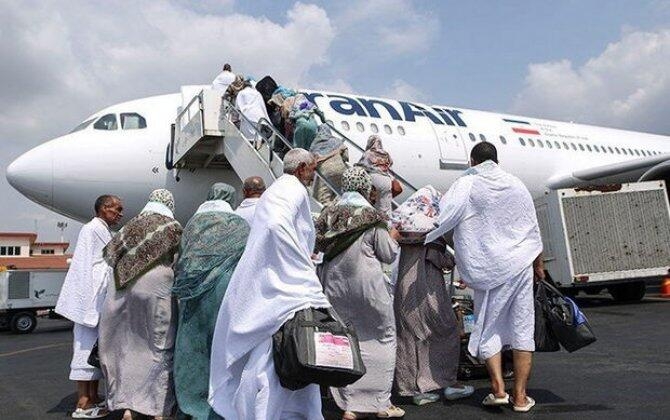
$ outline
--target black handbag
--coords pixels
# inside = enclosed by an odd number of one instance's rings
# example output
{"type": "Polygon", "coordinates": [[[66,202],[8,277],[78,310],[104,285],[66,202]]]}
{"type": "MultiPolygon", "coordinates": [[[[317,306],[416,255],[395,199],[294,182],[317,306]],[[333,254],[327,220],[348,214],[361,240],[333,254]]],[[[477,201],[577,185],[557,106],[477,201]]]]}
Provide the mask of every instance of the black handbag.
{"type": "Polygon", "coordinates": [[[548,299],[547,314],[553,332],[563,348],[569,352],[573,352],[586,346],[596,341],[595,335],[585,316],[573,300],[561,294],[559,290],[547,282],[543,281],[547,294],[548,299]]]}
{"type": "Polygon", "coordinates": [[[97,339],[93,347],[87,360],[88,364],[99,369],[101,366],[99,356],[98,341],[97,339]]]}
{"type": "Polygon", "coordinates": [[[273,358],[276,372],[283,387],[293,390],[298,390],[312,383],[324,386],[341,387],[354,383],[364,375],[366,370],[362,360],[358,339],[354,330],[342,322],[332,308],[308,308],[297,312],[293,318],[285,323],[273,336],[273,358]]]}
{"type": "Polygon", "coordinates": [[[544,282],[539,282],[536,287],[534,300],[535,310],[535,327],[534,331],[535,349],[536,352],[554,352],[560,350],[560,345],[558,340],[554,333],[549,319],[550,305],[549,300],[544,282]]]}

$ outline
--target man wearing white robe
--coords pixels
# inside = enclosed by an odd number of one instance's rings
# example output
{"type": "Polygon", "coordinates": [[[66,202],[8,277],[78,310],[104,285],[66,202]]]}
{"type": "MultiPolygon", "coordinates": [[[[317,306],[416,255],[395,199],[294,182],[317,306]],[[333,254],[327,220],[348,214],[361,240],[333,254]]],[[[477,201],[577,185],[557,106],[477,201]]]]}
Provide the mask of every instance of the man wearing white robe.
{"type": "Polygon", "coordinates": [[[227,89],[230,84],[234,82],[236,76],[231,70],[231,65],[226,63],[223,67],[223,71],[219,74],[216,77],[212,82],[212,89],[220,92],[223,94],[227,89]]]}
{"type": "Polygon", "coordinates": [[[254,139],[254,129],[259,127],[258,123],[261,118],[265,118],[268,122],[270,120],[264,100],[261,94],[253,87],[247,84],[237,95],[235,101],[236,106],[246,118],[241,118],[240,125],[240,130],[245,137],[250,141],[254,139]]]}
{"type": "Polygon", "coordinates": [[[526,395],[526,385],[530,372],[534,342],[534,313],[533,278],[544,277],[541,254],[542,246],[534,205],[529,192],[519,179],[503,171],[497,164],[497,151],[491,143],[484,142],[476,144],[471,153],[471,168],[452,185],[440,201],[439,227],[428,235],[426,242],[430,242],[453,229],[456,265],[463,280],[474,292],[476,323],[471,335],[468,349],[471,354],[485,360],[492,384],[492,391],[482,403],[487,406],[513,403],[514,411],[528,411],[534,404],[534,400],[526,395]],[[502,348],[513,348],[515,379],[512,399],[506,392],[502,374],[501,353],[502,348]]]}
{"type": "Polygon", "coordinates": [[[231,279],[218,314],[212,344],[209,397],[208,401],[214,411],[228,420],[303,419],[309,420],[322,419],[319,387],[313,384],[296,391],[283,388],[275,371],[272,349],[272,335],[298,311],[310,307],[319,308],[330,307],[316,273],[311,257],[315,241],[315,232],[309,205],[309,198],[306,188],[312,181],[317,164],[312,154],[302,149],[292,149],[284,157],[284,174],[272,184],[259,200],[246,248],[231,279]]]}
{"type": "Polygon", "coordinates": [[[61,290],[55,311],[64,317],[74,322],[73,333],[73,354],[69,379],[77,382],[78,398],[76,411],[72,414],[73,418],[93,418],[104,417],[107,413],[104,407],[99,407],[98,382],[102,376],[101,371],[87,363],[91,350],[98,337],[98,322],[106,288],[103,280],[103,276],[95,262],[102,258],[102,250],[112,238],[110,227],[118,223],[122,216],[123,207],[120,198],[109,195],[102,195],[96,201],[94,207],[96,217],[83,226],[79,234],[72,261],[61,290]]]}
{"type": "Polygon", "coordinates": [[[251,227],[254,217],[257,203],[266,188],[265,184],[262,178],[257,176],[253,176],[244,180],[243,185],[243,193],[244,199],[240,204],[235,211],[235,213],[247,221],[247,222],[251,227]]]}

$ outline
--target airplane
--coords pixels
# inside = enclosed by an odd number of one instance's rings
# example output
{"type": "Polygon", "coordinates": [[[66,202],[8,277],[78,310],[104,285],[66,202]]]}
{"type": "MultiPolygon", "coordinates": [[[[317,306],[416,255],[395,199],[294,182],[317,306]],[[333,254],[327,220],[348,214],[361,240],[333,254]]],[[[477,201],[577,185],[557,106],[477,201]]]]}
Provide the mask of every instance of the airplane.
{"type": "MultiPolygon", "coordinates": [[[[534,198],[551,189],[657,179],[665,179],[667,185],[670,175],[670,136],[659,135],[438,105],[427,105],[414,102],[321,91],[301,90],[323,111],[326,121],[359,146],[365,147],[369,135],[378,134],[394,160],[393,170],[414,186],[432,185],[443,191],[468,168],[470,150],[478,141],[489,141],[497,147],[501,167],[522,179],[534,198]]],[[[141,210],[150,192],[157,188],[166,188],[174,193],[176,204],[175,217],[184,224],[204,200],[211,183],[224,181],[239,188],[241,181],[233,169],[203,168],[176,171],[166,165],[166,148],[172,139],[171,127],[178,113],[200,89],[210,89],[210,86],[186,86],[178,93],[143,98],[110,106],[91,115],[69,133],[46,142],[23,154],[7,166],[6,177],[11,185],[29,199],[60,214],[83,222],[90,218],[94,199],[101,194],[116,194],[124,200],[125,221],[141,210]]]]}

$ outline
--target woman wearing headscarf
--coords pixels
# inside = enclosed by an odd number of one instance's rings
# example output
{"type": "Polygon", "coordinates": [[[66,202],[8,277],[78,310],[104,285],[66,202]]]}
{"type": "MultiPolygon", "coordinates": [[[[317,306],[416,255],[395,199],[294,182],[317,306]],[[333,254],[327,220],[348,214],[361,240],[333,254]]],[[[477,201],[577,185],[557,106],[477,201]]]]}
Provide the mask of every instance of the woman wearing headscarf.
{"type": "MultiPolygon", "coordinates": [[[[316,156],[318,173],[326,179],[330,185],[334,187],[339,191],[342,184],[342,175],[347,168],[346,161],[348,161],[348,149],[343,145],[343,140],[333,135],[330,127],[326,124],[322,124],[319,128],[316,136],[309,150],[316,156]]],[[[329,188],[324,181],[318,178],[315,181],[315,199],[325,206],[329,205],[337,198],[336,193],[329,188]]]]}
{"type": "Polygon", "coordinates": [[[218,311],[232,274],[243,252],[249,232],[249,227],[245,220],[233,212],[235,189],[230,185],[223,183],[216,183],[211,188],[206,202],[201,205],[184,229],[181,241],[180,253],[175,270],[174,294],[178,301],[179,311],[179,318],[175,348],[174,368],[176,397],[181,411],[196,420],[215,419],[221,418],[211,409],[207,401],[209,388],[210,354],[213,333],[218,311]]]}
{"type": "Polygon", "coordinates": [[[176,307],[172,295],[174,276],[172,267],[182,233],[182,227],[174,218],[174,198],[168,190],[160,189],[150,193],[149,201],[140,214],[131,219],[112,239],[102,252],[107,267],[108,288],[100,319],[99,351],[102,372],[107,382],[109,411],[125,409],[124,419],[132,418],[131,411],[156,418],[171,417],[176,411],[173,378],[173,355],[176,324],[176,307]]]}
{"type": "Polygon", "coordinates": [[[294,126],[293,139],[293,145],[298,148],[309,150],[317,132],[318,124],[315,116],[319,116],[322,121],[324,120],[322,112],[317,108],[315,104],[308,100],[304,94],[298,94],[290,112],[289,116],[292,121],[294,126]]]}
{"type": "Polygon", "coordinates": [[[345,323],[353,326],[359,339],[363,361],[366,368],[366,374],[354,384],[341,388],[330,388],[336,403],[344,412],[342,419],[349,420],[371,414],[386,418],[402,417],[405,411],[392,405],[390,401],[395,362],[396,340],[392,298],[386,285],[381,263],[392,263],[398,252],[398,246],[394,238],[397,232],[388,230],[385,216],[370,205],[368,200],[372,187],[370,176],[363,168],[355,167],[344,172],[342,184],[344,193],[336,204],[325,209],[316,222],[317,236],[317,250],[324,253],[324,261],[318,271],[326,295],[337,313],[345,323]]]}
{"type": "Polygon", "coordinates": [[[460,353],[460,333],[444,278],[444,270],[454,269],[454,262],[446,250],[446,244],[443,239],[424,245],[425,235],[434,228],[439,212],[440,193],[430,185],[418,190],[393,212],[392,221],[401,233],[399,241],[401,248],[394,304],[397,333],[397,352],[395,376],[395,390],[400,396],[412,397],[415,404],[420,405],[438,401],[441,395],[435,391],[444,390],[445,399],[453,400],[471,395],[474,391],[473,387],[460,385],[456,380],[460,353]]]}
{"type": "Polygon", "coordinates": [[[378,197],[375,204],[375,208],[384,213],[387,217],[391,217],[392,207],[392,200],[394,196],[400,193],[400,191],[394,191],[394,179],[390,171],[393,161],[389,153],[383,149],[382,140],[378,135],[371,135],[368,139],[365,151],[357,165],[364,167],[370,175],[372,179],[372,184],[378,193],[378,197]]]}

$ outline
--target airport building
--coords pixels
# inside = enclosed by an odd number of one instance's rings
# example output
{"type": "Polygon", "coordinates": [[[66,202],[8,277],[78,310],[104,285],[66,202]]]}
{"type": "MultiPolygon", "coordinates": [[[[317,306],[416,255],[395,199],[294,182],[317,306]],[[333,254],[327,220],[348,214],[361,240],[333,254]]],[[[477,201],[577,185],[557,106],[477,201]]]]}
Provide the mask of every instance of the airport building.
{"type": "Polygon", "coordinates": [[[65,253],[69,247],[69,243],[65,242],[37,242],[37,234],[33,233],[11,232],[0,232],[0,265],[8,269],[17,270],[63,270],[68,268],[69,264],[69,260],[73,255],[65,253]]]}

